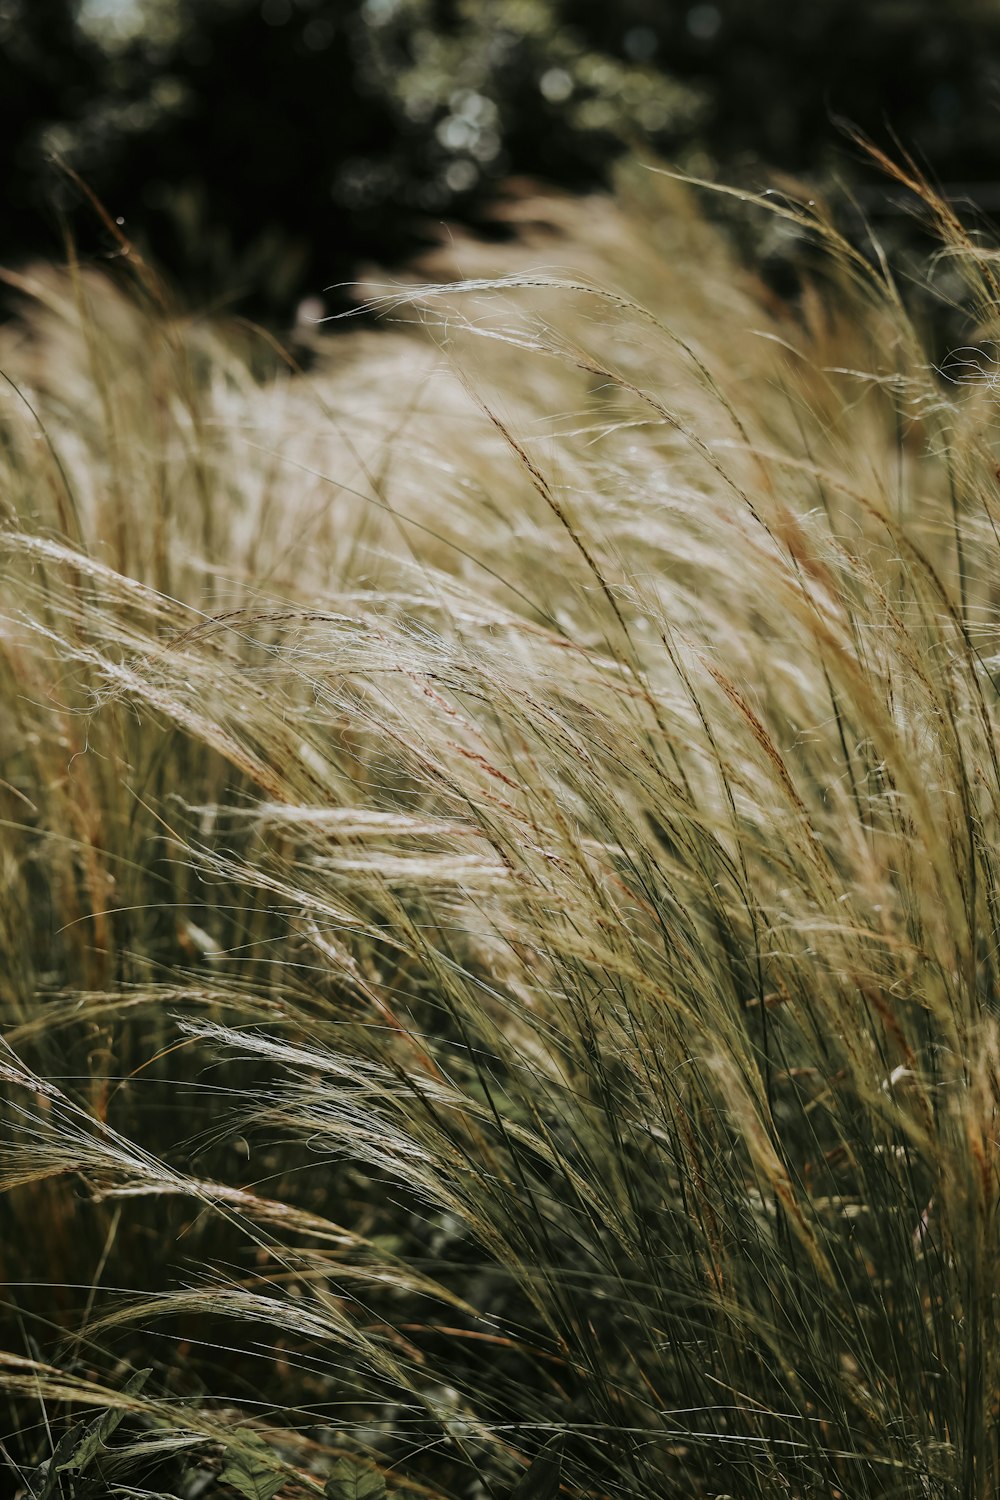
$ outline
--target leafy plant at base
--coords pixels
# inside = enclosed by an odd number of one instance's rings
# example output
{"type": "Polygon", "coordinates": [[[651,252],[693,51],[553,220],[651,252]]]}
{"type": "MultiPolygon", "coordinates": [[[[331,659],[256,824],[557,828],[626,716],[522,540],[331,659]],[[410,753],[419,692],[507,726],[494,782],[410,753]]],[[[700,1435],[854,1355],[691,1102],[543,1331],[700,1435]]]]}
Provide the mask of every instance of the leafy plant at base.
{"type": "Polygon", "coordinates": [[[285,1475],[275,1472],[273,1457],[263,1440],[255,1434],[245,1432],[240,1434],[239,1443],[227,1449],[219,1477],[221,1482],[227,1484],[246,1500],[271,1500],[283,1486],[285,1475]]]}
{"type": "Polygon", "coordinates": [[[384,1477],[374,1465],[365,1464],[357,1460],[341,1459],[335,1466],[324,1487],[324,1500],[384,1500],[386,1489],[384,1477]]]}

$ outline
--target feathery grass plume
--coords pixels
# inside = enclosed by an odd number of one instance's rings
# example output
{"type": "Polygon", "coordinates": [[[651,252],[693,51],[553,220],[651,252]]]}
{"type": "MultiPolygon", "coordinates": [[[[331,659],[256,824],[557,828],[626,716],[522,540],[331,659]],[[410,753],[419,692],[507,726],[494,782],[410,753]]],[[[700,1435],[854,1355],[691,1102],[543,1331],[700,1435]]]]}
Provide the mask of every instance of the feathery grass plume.
{"type": "MultiPolygon", "coordinates": [[[[510,1495],[628,1497],[991,1497],[1000,1481],[997,1208],[997,479],[990,380],[943,379],[928,356],[887,265],[850,247],[811,205],[767,201],[828,248],[830,278],[783,307],[736,265],[676,182],[648,172],[624,179],[618,201],[526,203],[513,246],[458,245],[459,283],[441,262],[381,298],[401,328],[344,336],[309,376],[262,368],[242,334],[182,322],[87,275],[34,277],[35,310],[4,336],[2,650],[4,1232],[9,1460],[28,1469],[46,1456],[39,1429],[71,1406],[129,1410],[127,1452],[161,1444],[202,1468],[156,1481],[184,1496],[210,1472],[239,1494],[510,1495]],[[137,1368],[154,1370],[140,1395],[120,1395],[137,1368]]],[[[934,205],[947,253],[961,256],[985,339],[965,366],[987,371],[995,301],[988,256],[934,205]]],[[[110,1433],[84,1451],[113,1493],[131,1493],[110,1433]]]]}

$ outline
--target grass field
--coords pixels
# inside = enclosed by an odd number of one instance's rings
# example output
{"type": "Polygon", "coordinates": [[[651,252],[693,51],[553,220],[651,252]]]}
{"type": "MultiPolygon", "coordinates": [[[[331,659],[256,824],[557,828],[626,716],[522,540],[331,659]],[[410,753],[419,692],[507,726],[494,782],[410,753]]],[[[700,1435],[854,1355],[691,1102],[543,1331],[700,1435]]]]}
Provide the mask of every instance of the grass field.
{"type": "Polygon", "coordinates": [[[82,267],[24,273],[22,320],[0,329],[0,860],[2,1405],[5,1494],[78,1500],[108,1496],[474,1500],[709,1500],[992,1500],[1000,1481],[998,874],[1000,514],[992,353],[1000,304],[993,256],[926,195],[944,252],[927,270],[960,296],[969,345],[937,368],[888,266],[841,243],[818,209],[773,197],[760,205],[761,232],[788,224],[823,250],[796,304],[780,304],[700,218],[691,188],[633,169],[614,201],[519,200],[519,237],[503,249],[461,242],[379,297],[386,326],[323,342],[311,371],[297,374],[260,330],[182,315],[125,245],[114,280],[82,267]]]}

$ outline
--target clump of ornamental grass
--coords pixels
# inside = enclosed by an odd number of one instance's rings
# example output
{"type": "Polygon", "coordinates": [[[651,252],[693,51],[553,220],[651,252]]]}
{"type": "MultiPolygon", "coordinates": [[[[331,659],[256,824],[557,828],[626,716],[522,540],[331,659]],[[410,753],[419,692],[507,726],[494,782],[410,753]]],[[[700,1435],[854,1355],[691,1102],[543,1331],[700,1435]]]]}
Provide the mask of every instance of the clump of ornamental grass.
{"type": "Polygon", "coordinates": [[[618,201],[528,203],[513,247],[458,246],[453,263],[377,295],[387,329],[333,339],[310,375],[295,373],[260,337],[177,317],[143,266],[129,295],[90,273],[36,274],[23,322],[3,331],[2,484],[3,1113],[4,1450],[24,1495],[579,1497],[979,1497],[995,1494],[1000,1373],[997,1135],[998,498],[991,370],[998,295],[991,256],[915,178],[969,312],[969,348],[937,369],[884,260],[849,246],[813,205],[762,203],[825,249],[827,271],[785,306],[738,267],[674,181],[646,172],[623,182],[618,201]]]}

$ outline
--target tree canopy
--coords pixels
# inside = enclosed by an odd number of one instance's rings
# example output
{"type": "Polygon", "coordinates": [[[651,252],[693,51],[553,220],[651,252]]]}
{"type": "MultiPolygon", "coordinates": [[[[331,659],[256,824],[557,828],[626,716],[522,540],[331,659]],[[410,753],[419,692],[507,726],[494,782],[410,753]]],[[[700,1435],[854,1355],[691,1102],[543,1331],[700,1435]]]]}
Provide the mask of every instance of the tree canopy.
{"type": "MultiPolygon", "coordinates": [[[[7,144],[7,211],[0,234],[0,259],[54,251],[74,192],[45,163],[62,158],[196,298],[223,297],[285,311],[298,296],[345,278],[365,259],[391,261],[419,246],[430,225],[445,218],[479,222],[501,179],[524,172],[575,188],[599,184],[622,145],[637,143],[696,170],[762,160],[768,165],[821,174],[843,143],[835,124],[840,117],[885,140],[892,131],[945,181],[985,183],[995,175],[1000,129],[995,102],[1000,6],[993,0],[960,0],[945,8],[926,0],[792,0],[771,7],[738,0],[685,4],[656,0],[377,0],[133,0],[133,25],[90,22],[79,0],[0,0],[0,112],[7,144]]],[[[113,249],[91,212],[71,216],[74,234],[87,250],[113,249]]]]}

